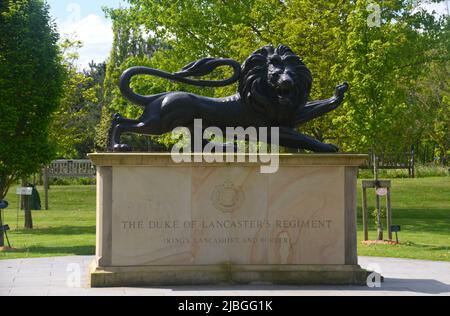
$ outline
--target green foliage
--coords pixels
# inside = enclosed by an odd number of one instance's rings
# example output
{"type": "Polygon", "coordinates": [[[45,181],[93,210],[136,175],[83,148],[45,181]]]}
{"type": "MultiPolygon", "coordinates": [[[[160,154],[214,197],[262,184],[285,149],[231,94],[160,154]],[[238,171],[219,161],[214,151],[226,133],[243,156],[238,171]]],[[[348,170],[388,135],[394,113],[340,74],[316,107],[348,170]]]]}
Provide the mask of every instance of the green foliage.
{"type": "Polygon", "coordinates": [[[49,185],[52,186],[56,185],[57,186],[81,185],[95,185],[96,183],[96,179],[94,178],[90,178],[82,177],[80,178],[50,178],[49,181],[49,185]]]}
{"type": "Polygon", "coordinates": [[[83,72],[77,69],[78,53],[78,49],[82,47],[82,43],[78,41],[74,41],[66,39],[60,44],[65,58],[65,65],[67,77],[64,83],[64,91],[57,112],[54,114],[50,132],[51,140],[56,144],[57,150],[57,156],[60,158],[85,158],[87,153],[94,151],[94,145],[95,129],[100,120],[101,101],[103,96],[103,83],[105,72],[105,64],[98,64],[92,63],[88,66],[91,68],[83,72]]]}
{"type": "Polygon", "coordinates": [[[418,108],[421,114],[420,120],[416,120],[416,128],[420,128],[423,132],[424,138],[433,144],[437,145],[438,151],[437,155],[441,163],[444,164],[450,160],[450,62],[434,62],[427,65],[426,74],[419,79],[414,90],[412,95],[413,101],[418,108]]]}
{"type": "Polygon", "coordinates": [[[57,44],[58,36],[54,23],[50,19],[48,6],[39,0],[1,1],[0,12],[0,138],[0,199],[5,196],[11,183],[19,178],[36,172],[42,164],[49,162],[55,156],[55,149],[48,140],[49,128],[52,115],[57,108],[62,89],[64,70],[61,64],[61,55],[57,44]]]}
{"type": "Polygon", "coordinates": [[[113,23],[114,37],[112,50],[107,64],[105,77],[103,87],[103,94],[102,98],[104,102],[102,105],[100,122],[97,126],[95,132],[95,144],[96,148],[103,151],[107,149],[109,136],[109,130],[111,125],[114,108],[125,108],[126,102],[122,97],[118,88],[119,78],[123,68],[121,65],[127,58],[133,54],[143,54],[142,34],[140,32],[138,27],[132,28],[135,24],[129,17],[126,10],[119,9],[117,10],[106,10],[113,23]],[[138,33],[134,36],[134,32],[138,33]]]}
{"type": "MultiPolygon", "coordinates": [[[[378,227],[378,210],[376,208],[372,211],[371,215],[372,215],[375,226],[376,227],[378,227]]],[[[380,216],[381,222],[382,220],[381,226],[384,226],[384,221],[386,218],[386,212],[384,208],[381,208],[380,211],[380,216]]]]}
{"type": "MultiPolygon", "coordinates": [[[[450,177],[450,171],[449,167],[445,167],[438,165],[421,165],[419,164],[415,166],[415,177],[418,178],[441,177],[450,177]]],[[[411,178],[410,177],[408,170],[404,169],[384,169],[379,171],[379,178],[386,179],[411,178]]],[[[358,177],[361,179],[374,179],[373,170],[360,170],[358,177]]]]}
{"type": "Polygon", "coordinates": [[[357,151],[373,149],[378,152],[400,148],[421,137],[420,130],[415,128],[415,123],[420,117],[421,112],[410,99],[410,92],[414,83],[426,70],[427,63],[449,54],[448,50],[440,50],[438,44],[440,39],[436,34],[442,26],[433,17],[420,10],[416,11],[409,1],[383,1],[381,24],[377,27],[370,27],[367,22],[370,12],[366,9],[370,1],[362,0],[355,2],[355,8],[349,15],[347,20],[350,27],[339,53],[340,57],[334,72],[347,79],[352,87],[350,97],[341,110],[343,114],[335,120],[340,134],[346,140],[343,147],[357,151]]]}

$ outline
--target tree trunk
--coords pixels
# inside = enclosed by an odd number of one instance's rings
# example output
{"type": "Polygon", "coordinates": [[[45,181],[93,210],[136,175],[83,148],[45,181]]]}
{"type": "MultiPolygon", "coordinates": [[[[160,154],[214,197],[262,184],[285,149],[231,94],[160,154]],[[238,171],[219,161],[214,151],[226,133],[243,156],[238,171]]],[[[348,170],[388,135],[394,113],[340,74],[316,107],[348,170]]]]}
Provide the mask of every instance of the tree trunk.
{"type": "Polygon", "coordinates": [[[48,210],[49,208],[48,195],[49,187],[49,183],[48,168],[46,165],[43,169],[43,181],[44,191],[45,205],[44,203],[45,210],[48,210]]]}
{"type": "MultiPolygon", "coordinates": [[[[380,197],[376,192],[376,199],[377,219],[377,228],[378,238],[376,238],[380,241],[384,240],[383,235],[382,219],[381,212],[380,201],[380,197]]],[[[375,150],[373,155],[374,167],[374,173],[375,181],[378,181],[379,179],[378,158],[375,152],[375,150]]],[[[378,189],[377,187],[374,189],[378,189]]]]}
{"type": "Polygon", "coordinates": [[[4,199],[9,189],[9,187],[12,181],[12,179],[11,175],[7,175],[6,173],[0,173],[0,200],[4,199]]]}
{"type": "MultiPolygon", "coordinates": [[[[25,221],[24,226],[25,229],[33,229],[33,224],[31,208],[31,196],[26,196],[22,195],[21,198],[21,205],[24,212],[25,221]]],[[[28,178],[24,177],[21,184],[23,188],[24,187],[27,186],[27,179],[28,178]]]]}
{"type": "Polygon", "coordinates": [[[443,147],[440,150],[441,154],[440,156],[440,160],[442,167],[445,167],[446,165],[446,160],[447,160],[446,158],[447,154],[446,156],[447,149],[443,147]]]}
{"type": "MultiPolygon", "coordinates": [[[[0,247],[4,247],[4,234],[3,230],[0,231],[0,247]]],[[[2,229],[3,226],[2,218],[1,209],[0,211],[0,229],[2,229]]]]}
{"type": "Polygon", "coordinates": [[[376,197],[377,216],[377,227],[378,239],[379,241],[383,241],[384,240],[383,231],[382,220],[380,202],[380,197],[377,192],[376,197]]]}
{"type": "MultiPolygon", "coordinates": [[[[26,203],[27,197],[23,195],[20,195],[20,208],[21,210],[25,210],[26,208],[26,203]]],[[[24,176],[21,180],[21,187],[25,187],[27,183],[27,178],[25,177],[24,176]]]]}
{"type": "MultiPolygon", "coordinates": [[[[25,213],[25,226],[24,224],[25,229],[33,229],[33,226],[32,213],[30,209],[30,205],[29,201],[26,202],[25,213]]],[[[27,199],[29,198],[28,196],[27,199]]]]}

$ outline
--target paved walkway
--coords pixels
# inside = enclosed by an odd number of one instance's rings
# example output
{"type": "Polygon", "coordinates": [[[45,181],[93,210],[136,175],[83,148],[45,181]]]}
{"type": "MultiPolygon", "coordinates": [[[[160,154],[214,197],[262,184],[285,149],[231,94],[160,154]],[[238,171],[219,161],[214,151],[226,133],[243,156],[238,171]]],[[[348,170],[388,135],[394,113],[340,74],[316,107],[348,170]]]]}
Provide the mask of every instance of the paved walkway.
{"type": "Polygon", "coordinates": [[[292,295],[299,296],[322,295],[326,296],[343,295],[359,296],[372,295],[450,295],[450,262],[435,262],[386,258],[360,257],[360,264],[365,268],[380,269],[385,279],[380,288],[349,286],[219,286],[212,287],[204,286],[150,288],[123,288],[91,289],[86,287],[87,281],[87,268],[94,257],[79,256],[75,257],[66,257],[35,259],[0,260],[0,296],[16,295],[85,296],[140,296],[144,295],[173,296],[263,296],[292,295]]]}

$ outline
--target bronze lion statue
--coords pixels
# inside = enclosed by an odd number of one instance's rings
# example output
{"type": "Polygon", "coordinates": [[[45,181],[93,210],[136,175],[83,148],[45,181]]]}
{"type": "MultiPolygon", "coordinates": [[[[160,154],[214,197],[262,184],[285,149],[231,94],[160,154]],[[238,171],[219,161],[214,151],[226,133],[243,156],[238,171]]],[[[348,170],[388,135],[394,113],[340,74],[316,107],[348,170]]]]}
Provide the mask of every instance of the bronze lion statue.
{"type": "Polygon", "coordinates": [[[131,102],[144,107],[143,115],[137,120],[126,119],[116,113],[113,120],[110,149],[114,151],[131,151],[130,146],[121,143],[121,133],[129,132],[147,135],[160,135],[168,133],[178,127],[193,128],[194,119],[202,119],[206,127],[214,126],[224,130],[228,127],[280,127],[279,145],[296,149],[304,149],[316,152],[337,152],[338,148],[331,144],[325,144],[298,132],[295,129],[304,123],[323,115],[337,108],[342,101],[348,88],[347,82],[337,86],[334,96],[326,100],[308,102],[313,80],[311,73],[301,59],[288,47],[284,45],[275,46],[269,45],[256,50],[241,66],[237,61],[229,59],[205,58],[187,65],[180,72],[173,74],[159,70],[145,67],[134,67],[125,71],[120,80],[120,88],[123,95],[131,102]],[[149,75],[188,84],[205,87],[223,87],[239,81],[238,92],[234,95],[223,98],[211,98],[184,92],[169,92],[148,96],[139,95],[130,88],[131,78],[137,75],[149,75]],[[199,80],[189,78],[205,76],[220,66],[231,66],[234,70],[233,76],[227,80],[217,81],[199,80]]]}

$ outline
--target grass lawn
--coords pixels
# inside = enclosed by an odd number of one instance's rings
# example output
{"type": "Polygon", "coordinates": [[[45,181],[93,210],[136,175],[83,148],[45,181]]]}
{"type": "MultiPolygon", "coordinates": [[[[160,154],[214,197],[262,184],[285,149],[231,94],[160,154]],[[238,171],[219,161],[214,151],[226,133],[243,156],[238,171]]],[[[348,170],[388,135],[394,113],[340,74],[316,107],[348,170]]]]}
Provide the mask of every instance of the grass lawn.
{"type": "MultiPolygon", "coordinates": [[[[50,211],[33,211],[34,230],[26,231],[22,229],[24,221],[23,212],[19,212],[19,230],[16,230],[17,199],[15,195],[15,188],[12,188],[7,198],[11,206],[4,213],[5,223],[9,224],[12,230],[9,234],[10,241],[17,250],[8,252],[0,252],[0,259],[73,255],[92,255],[95,251],[95,186],[52,186],[50,193],[50,211]]],[[[403,179],[393,179],[392,201],[393,211],[393,224],[401,225],[403,230],[399,234],[401,245],[392,246],[384,245],[359,246],[359,255],[409,258],[433,260],[450,261],[450,176],[439,178],[403,179]]],[[[358,239],[362,239],[361,210],[359,206],[358,211],[358,239]]],[[[374,209],[374,192],[369,190],[369,209],[374,209]]],[[[372,220],[370,237],[375,239],[375,227],[372,220]]],[[[359,205],[361,198],[361,191],[358,195],[359,205]]],[[[41,193],[43,188],[38,188],[41,193]]]]}
{"type": "MultiPolygon", "coordinates": [[[[358,254],[365,256],[375,256],[422,259],[444,261],[450,261],[450,177],[441,177],[437,178],[401,179],[393,179],[392,197],[393,225],[401,225],[402,230],[399,234],[400,245],[358,245],[358,254]]],[[[363,239],[361,215],[361,188],[358,192],[358,240],[363,239]]],[[[375,209],[375,193],[372,189],[368,194],[368,205],[369,213],[375,209]]],[[[369,225],[369,239],[376,239],[375,225],[373,219],[369,225]]],[[[381,199],[383,207],[385,206],[385,198],[381,199]]],[[[385,232],[385,238],[387,238],[387,232],[385,232]]]]}
{"type": "MultiPolygon", "coordinates": [[[[52,186],[49,191],[50,211],[33,211],[33,218],[34,230],[28,231],[23,229],[24,221],[23,211],[19,212],[18,225],[20,229],[16,230],[18,201],[15,192],[15,188],[11,188],[7,198],[10,205],[8,209],[4,211],[4,222],[10,226],[11,230],[8,235],[14,251],[0,252],[0,259],[78,255],[90,255],[95,253],[96,209],[95,186],[52,186]]],[[[44,204],[43,197],[43,189],[39,187],[42,205],[44,204]]]]}

